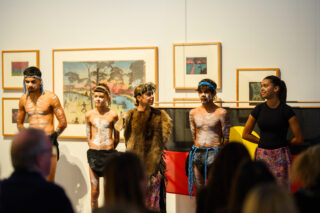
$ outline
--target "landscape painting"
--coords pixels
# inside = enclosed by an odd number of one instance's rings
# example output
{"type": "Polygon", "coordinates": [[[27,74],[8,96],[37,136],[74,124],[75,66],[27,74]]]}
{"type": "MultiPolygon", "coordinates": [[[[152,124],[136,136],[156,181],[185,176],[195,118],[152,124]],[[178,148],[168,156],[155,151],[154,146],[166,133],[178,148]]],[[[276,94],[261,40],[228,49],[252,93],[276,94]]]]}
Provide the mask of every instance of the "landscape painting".
{"type": "Polygon", "coordinates": [[[94,102],[92,97],[94,88],[100,81],[107,84],[111,92],[111,104],[110,108],[118,112],[119,115],[128,110],[133,108],[135,99],[133,95],[134,88],[140,84],[145,82],[145,60],[121,60],[117,61],[85,61],[73,62],[63,61],[63,104],[68,123],[73,124],[85,124],[85,113],[94,108],[94,102]]]}

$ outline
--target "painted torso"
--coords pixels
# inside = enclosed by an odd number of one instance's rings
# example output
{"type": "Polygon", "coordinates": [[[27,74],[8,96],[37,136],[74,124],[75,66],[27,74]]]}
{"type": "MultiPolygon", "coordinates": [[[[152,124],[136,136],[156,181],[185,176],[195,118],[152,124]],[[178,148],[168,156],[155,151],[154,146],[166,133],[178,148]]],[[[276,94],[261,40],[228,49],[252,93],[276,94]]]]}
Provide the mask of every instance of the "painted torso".
{"type": "MultiPolygon", "coordinates": [[[[29,123],[29,127],[31,127],[44,130],[47,135],[49,135],[54,132],[54,127],[53,123],[54,111],[55,105],[60,105],[58,98],[54,93],[47,91],[45,91],[45,93],[36,98],[32,98],[32,97],[25,94],[21,99],[23,102],[24,109],[26,114],[28,114],[29,123]]],[[[62,110],[58,108],[56,110],[57,118],[61,117],[64,118],[64,114],[62,110]]]]}
{"type": "Polygon", "coordinates": [[[117,120],[118,117],[116,112],[109,110],[105,113],[101,114],[95,109],[90,111],[86,114],[87,120],[87,133],[88,137],[89,147],[90,149],[103,150],[113,149],[114,147],[114,141],[112,135],[112,134],[114,130],[114,124],[117,120]]]}
{"type": "Polygon", "coordinates": [[[226,114],[226,110],[222,108],[218,108],[218,107],[211,112],[207,112],[203,107],[199,107],[190,111],[190,116],[189,114],[190,121],[190,125],[192,133],[195,146],[202,147],[216,147],[222,145],[222,138],[224,138],[224,143],[228,142],[229,130],[230,126],[229,121],[226,114]],[[225,136],[227,132],[227,138],[225,136]]]}

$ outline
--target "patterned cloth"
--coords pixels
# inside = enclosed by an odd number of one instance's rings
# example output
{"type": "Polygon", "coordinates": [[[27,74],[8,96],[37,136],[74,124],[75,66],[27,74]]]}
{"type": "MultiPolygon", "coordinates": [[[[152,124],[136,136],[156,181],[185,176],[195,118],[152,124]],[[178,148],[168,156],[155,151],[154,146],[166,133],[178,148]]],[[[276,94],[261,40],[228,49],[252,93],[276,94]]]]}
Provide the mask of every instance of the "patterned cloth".
{"type": "Polygon", "coordinates": [[[149,180],[148,183],[147,193],[146,198],[146,204],[147,208],[152,210],[159,211],[162,209],[160,205],[165,205],[166,199],[166,198],[163,185],[164,184],[164,180],[160,172],[156,175],[152,175],[149,180]]]}
{"type": "Polygon", "coordinates": [[[259,146],[256,150],[255,157],[256,160],[260,160],[266,163],[267,166],[273,174],[276,179],[278,183],[284,186],[288,189],[290,189],[289,177],[290,167],[291,169],[292,157],[290,151],[288,147],[284,147],[276,149],[267,149],[259,148],[259,146]]]}

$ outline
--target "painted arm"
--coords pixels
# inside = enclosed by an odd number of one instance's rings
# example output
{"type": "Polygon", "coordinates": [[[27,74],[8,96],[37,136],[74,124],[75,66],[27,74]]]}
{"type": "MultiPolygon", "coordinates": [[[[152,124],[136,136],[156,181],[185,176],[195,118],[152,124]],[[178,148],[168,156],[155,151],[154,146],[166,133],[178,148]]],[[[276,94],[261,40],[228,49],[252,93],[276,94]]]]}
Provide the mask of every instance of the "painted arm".
{"type": "Polygon", "coordinates": [[[251,142],[255,143],[259,143],[259,141],[260,139],[252,134],[252,132],[256,122],[256,119],[250,114],[248,119],[246,123],[242,134],[242,138],[251,142]]]}
{"type": "Polygon", "coordinates": [[[21,97],[19,101],[19,105],[17,119],[17,127],[20,132],[22,130],[25,129],[24,124],[26,112],[24,106],[25,101],[24,97],[25,96],[21,97]]]}
{"type": "Polygon", "coordinates": [[[299,144],[303,143],[304,139],[302,133],[298,120],[296,116],[294,116],[290,118],[288,122],[289,122],[290,127],[294,135],[294,136],[290,141],[291,144],[299,144]]]}
{"type": "Polygon", "coordinates": [[[89,115],[87,112],[85,116],[86,130],[86,134],[88,142],[92,139],[91,127],[92,127],[91,123],[89,119],[89,115]]]}
{"type": "MultiPolygon", "coordinates": [[[[113,128],[114,134],[114,149],[116,149],[116,148],[119,143],[120,139],[119,135],[120,135],[116,128],[113,128]]],[[[114,124],[115,123],[119,120],[118,115],[117,113],[114,120],[114,124]]]]}
{"type": "Polygon", "coordinates": [[[194,119],[194,113],[192,109],[189,114],[190,128],[193,140],[195,143],[196,137],[196,125],[194,119]]]}
{"type": "Polygon", "coordinates": [[[229,141],[230,130],[230,126],[231,126],[229,117],[226,110],[225,111],[222,117],[221,122],[222,128],[223,140],[223,144],[226,145],[229,141]]]}
{"type": "Polygon", "coordinates": [[[58,97],[54,94],[52,96],[52,104],[54,113],[58,121],[58,125],[55,131],[59,136],[63,131],[64,131],[67,126],[67,122],[64,111],[62,107],[58,97]]]}

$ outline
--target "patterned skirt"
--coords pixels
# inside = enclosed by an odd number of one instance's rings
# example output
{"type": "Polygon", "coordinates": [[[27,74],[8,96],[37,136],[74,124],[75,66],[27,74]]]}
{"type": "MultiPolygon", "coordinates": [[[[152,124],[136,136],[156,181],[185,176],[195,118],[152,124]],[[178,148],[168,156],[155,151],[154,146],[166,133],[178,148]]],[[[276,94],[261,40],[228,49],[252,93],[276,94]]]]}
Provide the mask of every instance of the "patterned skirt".
{"type": "Polygon", "coordinates": [[[288,147],[284,147],[276,149],[265,149],[257,147],[255,154],[255,158],[256,160],[260,160],[265,162],[267,166],[273,174],[279,184],[283,185],[285,188],[290,189],[289,177],[290,167],[291,169],[292,157],[290,151],[288,147]]]}
{"type": "Polygon", "coordinates": [[[148,209],[159,212],[166,212],[166,192],[164,179],[162,175],[161,175],[159,171],[158,173],[153,175],[149,177],[147,190],[146,195],[146,205],[148,209]]]}

